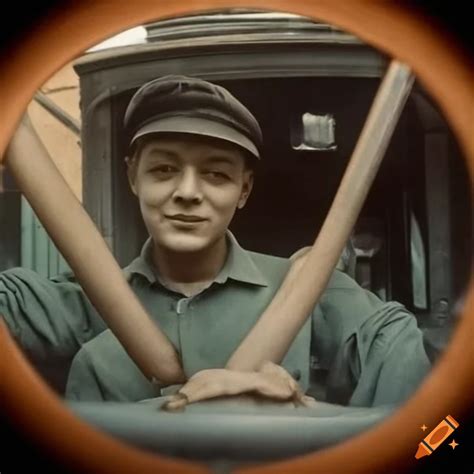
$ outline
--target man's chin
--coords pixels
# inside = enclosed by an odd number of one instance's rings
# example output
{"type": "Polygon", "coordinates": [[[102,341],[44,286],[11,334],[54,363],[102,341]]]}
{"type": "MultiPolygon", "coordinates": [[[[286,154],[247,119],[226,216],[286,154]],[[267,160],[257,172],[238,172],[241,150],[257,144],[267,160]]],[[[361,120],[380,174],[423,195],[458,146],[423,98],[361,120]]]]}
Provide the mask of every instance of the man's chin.
{"type": "Polygon", "coordinates": [[[210,239],[199,236],[191,235],[175,235],[165,239],[160,239],[156,241],[160,247],[164,250],[169,252],[182,253],[192,253],[199,252],[204,250],[210,246],[212,241],[210,239]]]}

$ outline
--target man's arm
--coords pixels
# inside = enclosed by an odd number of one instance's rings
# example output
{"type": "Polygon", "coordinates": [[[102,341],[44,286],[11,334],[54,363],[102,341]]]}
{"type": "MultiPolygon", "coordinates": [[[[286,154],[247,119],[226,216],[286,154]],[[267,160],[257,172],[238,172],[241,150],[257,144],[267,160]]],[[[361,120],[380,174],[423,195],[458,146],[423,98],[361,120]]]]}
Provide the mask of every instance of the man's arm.
{"type": "Polygon", "coordinates": [[[109,328],[87,343],[79,350],[72,362],[66,386],[65,399],[80,401],[110,401],[133,402],[156,397],[160,395],[160,387],[156,384],[151,383],[142,373],[115,336],[109,328]]]}
{"type": "MultiPolygon", "coordinates": [[[[358,383],[350,401],[352,406],[365,406],[398,405],[408,399],[415,391],[428,373],[431,367],[423,345],[422,334],[416,323],[416,319],[402,308],[395,308],[386,317],[382,328],[377,332],[376,343],[372,343],[369,348],[365,347],[360,348],[365,355],[363,371],[360,372],[358,383]]],[[[370,325],[366,328],[362,328],[362,340],[367,333],[367,341],[373,333],[370,325]]]]}
{"type": "Polygon", "coordinates": [[[28,269],[16,268],[0,273],[0,312],[10,331],[21,347],[36,359],[45,359],[51,357],[71,358],[77,351],[81,345],[105,329],[105,324],[88,300],[77,283],[64,277],[59,277],[54,280],[49,280],[28,269]]]}
{"type": "Polygon", "coordinates": [[[423,345],[423,338],[414,316],[400,304],[395,302],[385,303],[372,293],[363,289],[353,280],[342,272],[336,271],[331,279],[319,305],[313,313],[313,350],[322,367],[328,370],[326,385],[327,401],[344,405],[361,406],[372,406],[401,403],[413,393],[430,370],[430,364],[423,345]]]}

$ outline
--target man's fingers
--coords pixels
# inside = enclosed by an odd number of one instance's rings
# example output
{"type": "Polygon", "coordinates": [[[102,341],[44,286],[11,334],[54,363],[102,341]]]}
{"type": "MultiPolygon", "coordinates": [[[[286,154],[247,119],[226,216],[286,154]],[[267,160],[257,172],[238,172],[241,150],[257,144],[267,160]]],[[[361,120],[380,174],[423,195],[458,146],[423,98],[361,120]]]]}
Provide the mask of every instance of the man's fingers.
{"type": "Polygon", "coordinates": [[[207,399],[216,397],[224,394],[224,390],[220,385],[213,381],[203,381],[203,383],[191,384],[188,387],[188,384],[184,385],[179,391],[179,393],[184,395],[187,397],[188,403],[191,403],[207,399]]]}
{"type": "Polygon", "coordinates": [[[317,400],[311,396],[303,395],[300,399],[301,404],[306,407],[313,407],[317,405],[317,400]]]}
{"type": "Polygon", "coordinates": [[[261,383],[257,390],[261,394],[275,399],[284,400],[296,399],[297,394],[301,392],[299,385],[284,368],[267,360],[261,366],[258,372],[261,379],[261,383]]]}
{"type": "Polygon", "coordinates": [[[298,384],[290,376],[282,376],[281,374],[261,373],[259,375],[259,383],[256,391],[262,395],[275,399],[282,400],[291,400],[299,390],[298,384]]]}
{"type": "Polygon", "coordinates": [[[191,403],[207,399],[215,398],[221,396],[227,395],[235,390],[238,390],[238,375],[224,369],[209,369],[200,372],[191,377],[187,383],[178,391],[187,397],[189,403],[191,403]]]}
{"type": "Polygon", "coordinates": [[[231,371],[224,369],[210,369],[204,370],[192,376],[180,390],[163,405],[163,410],[174,411],[182,410],[187,404],[214,398],[251,392],[279,401],[293,401],[295,405],[307,406],[307,401],[299,385],[284,368],[273,363],[269,362],[263,364],[258,372],[247,372],[231,371]]]}
{"type": "Polygon", "coordinates": [[[188,404],[188,400],[186,395],[179,393],[176,394],[170,397],[170,399],[161,406],[161,410],[168,411],[179,411],[183,410],[186,405],[188,404]]]}

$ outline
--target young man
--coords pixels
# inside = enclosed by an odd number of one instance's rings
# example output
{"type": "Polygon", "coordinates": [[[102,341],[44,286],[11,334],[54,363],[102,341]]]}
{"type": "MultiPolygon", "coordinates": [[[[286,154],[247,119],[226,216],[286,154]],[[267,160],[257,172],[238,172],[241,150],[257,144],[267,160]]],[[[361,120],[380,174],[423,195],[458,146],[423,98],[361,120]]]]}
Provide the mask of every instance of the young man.
{"type": "MultiPolygon", "coordinates": [[[[252,114],[225,89],[201,80],[171,75],[146,84],[132,98],[125,116],[126,131],[130,134],[130,157],[127,162],[129,180],[150,236],[139,257],[124,270],[132,289],[153,318],[177,349],[186,375],[195,386],[197,380],[212,385],[216,379],[230,394],[240,374],[221,370],[275,295],[290,266],[289,260],[243,250],[228,229],[235,212],[244,207],[253,187],[253,168],[260,158],[261,136],[260,127],[252,114]]],[[[374,295],[362,289],[344,273],[335,271],[322,298],[295,339],[281,364],[297,381],[303,391],[328,402],[362,406],[400,403],[411,394],[430,369],[415,318],[397,303],[383,303],[374,295]],[[325,381],[314,376],[319,373],[328,374],[325,381]]],[[[68,346],[69,353],[83,344],[72,363],[66,394],[70,399],[136,401],[160,395],[160,387],[145,378],[110,331],[104,327],[81,291],[73,281],[52,284],[42,281],[37,292],[60,304],[62,314],[42,318],[40,339],[53,346],[68,346]]],[[[10,279],[0,285],[7,322],[28,347],[28,330],[37,333],[38,321],[25,323],[18,314],[23,312],[11,291],[14,286],[10,279]]],[[[253,375],[245,375],[243,385],[262,392],[262,380],[247,382],[253,375]]],[[[28,275],[21,283],[31,282],[28,275]]],[[[41,299],[38,306],[47,307],[41,299]]]]}

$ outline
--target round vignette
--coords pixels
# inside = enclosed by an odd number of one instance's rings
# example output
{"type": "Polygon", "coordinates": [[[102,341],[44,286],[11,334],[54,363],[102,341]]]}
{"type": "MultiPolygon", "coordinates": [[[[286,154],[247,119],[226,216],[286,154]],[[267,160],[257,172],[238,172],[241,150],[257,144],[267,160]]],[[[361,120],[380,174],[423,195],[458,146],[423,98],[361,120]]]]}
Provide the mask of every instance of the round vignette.
{"type": "MultiPolygon", "coordinates": [[[[343,2],[296,0],[261,0],[253,2],[254,7],[285,11],[313,17],[334,24],[355,34],[370,44],[409,64],[422,84],[438,104],[456,135],[467,162],[472,186],[474,171],[474,137],[470,133],[469,125],[473,120],[474,87],[474,71],[467,58],[431,24],[408,7],[389,2],[373,2],[366,0],[343,2]]],[[[433,426],[449,413],[462,422],[462,418],[474,404],[474,349],[470,340],[474,327],[474,285],[472,275],[462,317],[445,353],[419,389],[406,404],[382,424],[347,441],[322,451],[284,461],[235,470],[240,473],[333,472],[383,472],[415,468],[414,453],[420,439],[419,427],[424,423],[433,426]]],[[[35,92],[47,78],[82,51],[119,31],[157,18],[180,15],[201,10],[240,6],[251,7],[252,2],[239,1],[201,0],[152,3],[142,0],[133,3],[84,0],[74,5],[68,4],[50,17],[22,40],[7,56],[0,58],[2,74],[0,93],[4,119],[0,127],[0,157],[23,111],[35,92]]],[[[5,326],[0,325],[0,357],[4,382],[2,389],[4,411],[16,426],[22,426],[23,434],[59,465],[91,472],[210,472],[204,465],[145,453],[99,432],[73,415],[31,367],[10,337],[5,326]]]]}

